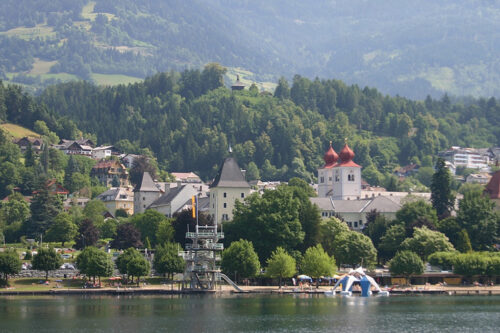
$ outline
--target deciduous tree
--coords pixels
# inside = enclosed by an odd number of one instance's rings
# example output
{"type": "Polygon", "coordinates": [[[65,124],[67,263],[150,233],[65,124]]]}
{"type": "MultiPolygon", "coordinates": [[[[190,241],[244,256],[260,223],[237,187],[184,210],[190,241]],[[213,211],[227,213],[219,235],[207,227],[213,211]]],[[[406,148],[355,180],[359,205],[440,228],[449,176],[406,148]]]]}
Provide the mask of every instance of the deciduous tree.
{"type": "Polygon", "coordinates": [[[401,275],[408,279],[411,275],[422,274],[424,270],[424,263],[416,253],[409,251],[399,251],[389,263],[389,267],[391,274],[396,275],[401,275]]]}
{"type": "Polygon", "coordinates": [[[95,278],[98,277],[99,279],[99,284],[101,283],[100,278],[105,277],[111,276],[113,272],[114,266],[110,256],[107,253],[92,246],[88,246],[78,256],[76,262],[77,266],[81,273],[93,278],[93,282],[95,283],[95,278]]]}
{"type": "Polygon", "coordinates": [[[222,259],[221,266],[223,271],[228,275],[234,274],[238,277],[243,278],[250,278],[256,276],[260,270],[260,264],[258,256],[254,250],[252,242],[242,239],[232,242],[229,248],[225,249],[222,254],[222,259]]]}
{"type": "Polygon", "coordinates": [[[62,265],[63,261],[60,255],[56,253],[53,248],[39,248],[37,254],[33,258],[32,263],[33,269],[43,271],[45,271],[46,275],[46,280],[48,279],[48,275],[50,270],[56,270],[62,265]]]}
{"type": "Polygon", "coordinates": [[[429,255],[435,252],[449,252],[455,250],[453,246],[445,235],[437,231],[433,231],[424,226],[425,227],[419,228],[415,228],[415,230],[412,238],[405,239],[401,245],[402,248],[413,252],[418,254],[425,261],[429,255]]]}
{"type": "Polygon", "coordinates": [[[295,259],[291,256],[282,248],[278,247],[267,261],[267,275],[273,278],[279,278],[279,287],[281,290],[282,279],[292,277],[296,272],[296,263],[295,259]]]}
{"type": "Polygon", "coordinates": [[[8,250],[0,253],[0,272],[3,276],[4,283],[8,286],[8,276],[19,273],[21,269],[22,263],[19,256],[15,250],[8,250]]]}
{"type": "Polygon", "coordinates": [[[316,287],[319,288],[319,278],[322,276],[331,276],[335,273],[336,263],[334,258],[332,255],[331,257],[325,252],[320,244],[316,245],[307,249],[302,260],[301,269],[304,273],[316,279],[316,287]]]}
{"type": "Polygon", "coordinates": [[[185,264],[184,260],[180,257],[178,253],[181,248],[178,244],[168,242],[160,244],[156,247],[155,252],[153,264],[155,271],[159,274],[167,274],[171,277],[173,277],[173,274],[183,272],[185,268],[185,264]]]}

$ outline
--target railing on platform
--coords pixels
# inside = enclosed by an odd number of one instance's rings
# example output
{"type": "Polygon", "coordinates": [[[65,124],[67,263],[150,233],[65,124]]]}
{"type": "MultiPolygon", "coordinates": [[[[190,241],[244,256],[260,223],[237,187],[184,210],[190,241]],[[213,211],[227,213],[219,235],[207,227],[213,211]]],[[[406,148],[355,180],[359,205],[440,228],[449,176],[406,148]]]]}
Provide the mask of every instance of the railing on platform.
{"type": "Polygon", "coordinates": [[[218,233],[207,231],[204,231],[200,232],[187,232],[186,234],[186,238],[209,238],[216,237],[220,239],[223,239],[224,237],[224,233],[222,232],[216,232],[218,233]]]}
{"type": "Polygon", "coordinates": [[[186,243],[185,247],[187,251],[192,249],[195,250],[200,250],[198,249],[204,250],[202,249],[213,250],[223,250],[224,248],[223,244],[221,243],[214,243],[200,244],[196,244],[186,243]]]}

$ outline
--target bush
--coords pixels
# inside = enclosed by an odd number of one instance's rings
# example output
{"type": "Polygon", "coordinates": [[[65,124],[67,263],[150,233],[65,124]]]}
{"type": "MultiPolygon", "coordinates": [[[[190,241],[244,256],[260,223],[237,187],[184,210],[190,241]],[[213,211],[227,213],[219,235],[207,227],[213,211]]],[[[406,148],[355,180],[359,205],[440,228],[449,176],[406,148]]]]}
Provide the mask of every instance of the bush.
{"type": "Polygon", "coordinates": [[[446,252],[440,251],[442,252],[436,252],[432,254],[428,257],[428,261],[431,265],[440,267],[443,270],[452,270],[453,266],[458,254],[457,252],[446,252]]]}

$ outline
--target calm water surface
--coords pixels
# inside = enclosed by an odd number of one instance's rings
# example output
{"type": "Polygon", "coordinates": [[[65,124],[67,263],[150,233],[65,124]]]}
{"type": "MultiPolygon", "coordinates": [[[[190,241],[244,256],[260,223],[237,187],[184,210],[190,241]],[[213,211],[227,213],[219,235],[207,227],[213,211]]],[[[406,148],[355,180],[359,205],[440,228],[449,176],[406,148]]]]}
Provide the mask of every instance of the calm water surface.
{"type": "Polygon", "coordinates": [[[31,297],[0,297],[0,332],[198,332],[385,332],[500,332],[500,296],[400,296],[361,298],[356,296],[348,298],[302,295],[271,295],[209,296],[87,297],[83,296],[31,297]]]}

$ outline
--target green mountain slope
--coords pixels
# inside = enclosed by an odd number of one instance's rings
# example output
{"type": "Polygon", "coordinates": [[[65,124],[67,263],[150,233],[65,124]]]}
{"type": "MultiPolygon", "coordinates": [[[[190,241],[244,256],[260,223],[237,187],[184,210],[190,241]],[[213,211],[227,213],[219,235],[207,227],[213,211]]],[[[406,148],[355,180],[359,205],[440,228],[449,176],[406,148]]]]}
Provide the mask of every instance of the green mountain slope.
{"type": "Polygon", "coordinates": [[[279,76],[291,77],[296,73],[309,77],[338,78],[347,82],[378,87],[382,92],[423,99],[427,94],[440,97],[444,91],[455,95],[500,96],[500,61],[496,55],[500,50],[500,8],[495,2],[479,0],[456,1],[448,0],[437,2],[429,0],[406,2],[394,1],[373,2],[361,0],[276,1],[182,0],[55,0],[48,3],[38,0],[5,0],[0,3],[0,75],[3,79],[39,88],[54,82],[81,78],[104,84],[136,81],[159,71],[198,68],[209,62],[218,62],[227,67],[238,67],[252,72],[252,81],[276,81],[279,76]]]}

